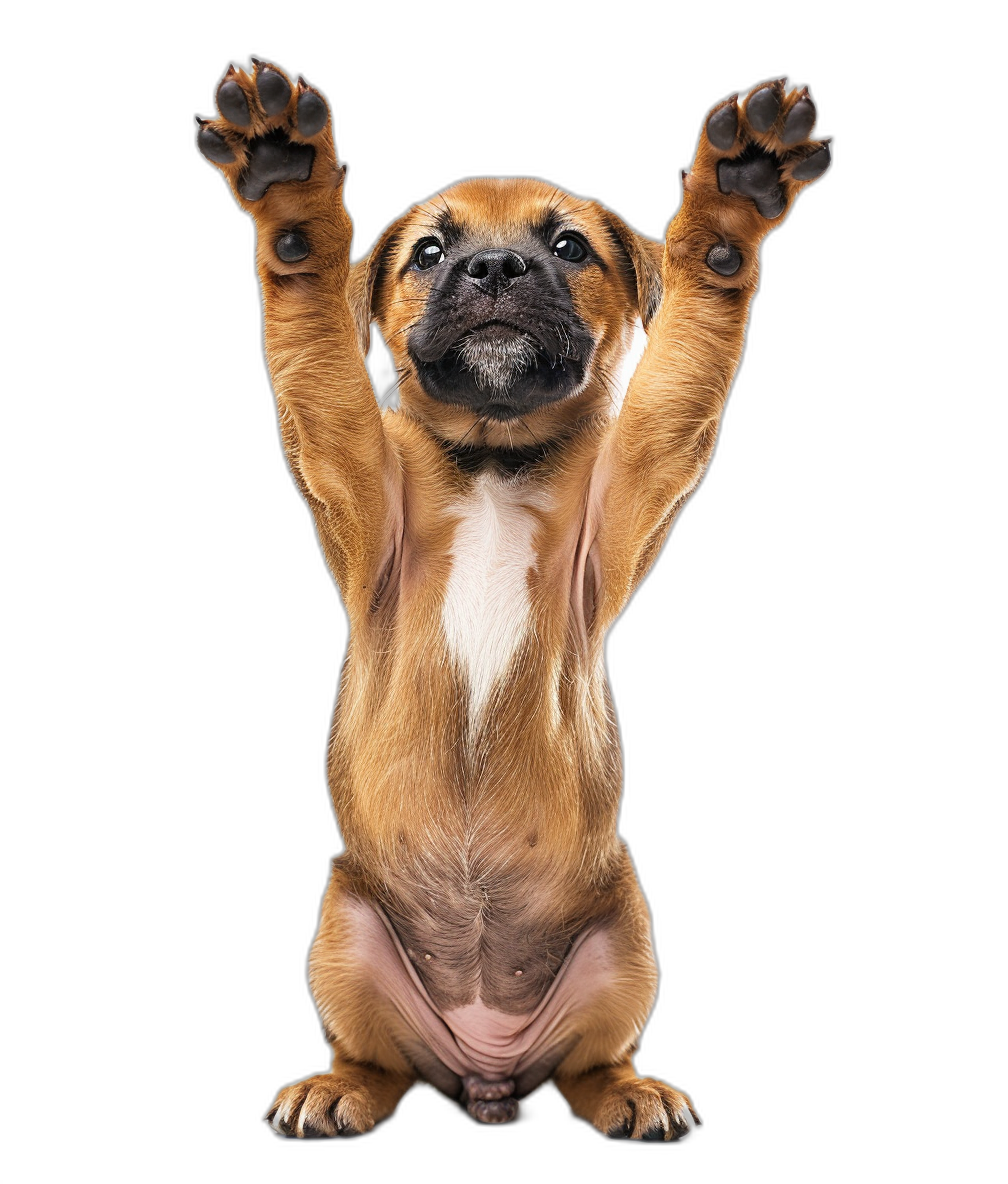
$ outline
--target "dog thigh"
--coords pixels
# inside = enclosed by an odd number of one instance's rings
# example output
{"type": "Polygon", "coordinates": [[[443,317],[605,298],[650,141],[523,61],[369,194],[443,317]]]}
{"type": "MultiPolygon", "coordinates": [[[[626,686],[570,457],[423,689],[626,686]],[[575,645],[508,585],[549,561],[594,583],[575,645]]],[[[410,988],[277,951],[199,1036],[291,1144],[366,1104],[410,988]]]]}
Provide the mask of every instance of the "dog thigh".
{"type": "Polygon", "coordinates": [[[328,1040],[342,1056],[398,1073],[417,1073],[452,1098],[460,1096],[462,1064],[452,1064],[452,1040],[410,973],[392,935],[376,909],[357,893],[340,859],[336,859],[321,913],[320,926],[310,955],[309,980],[328,1040]]]}
{"type": "Polygon", "coordinates": [[[557,1075],[578,1074],[599,1065],[618,1063],[633,1050],[652,1008],[658,980],[650,932],[650,915],[628,859],[624,878],[619,887],[619,907],[614,916],[585,943],[583,961],[576,955],[561,987],[568,1002],[562,1023],[557,1026],[557,1045],[569,1049],[555,1069],[557,1075]],[[600,947],[591,957],[595,944],[600,947]]]}
{"type": "Polygon", "coordinates": [[[599,935],[606,941],[604,964],[610,973],[596,978],[594,991],[579,990],[580,1005],[569,1018],[577,1037],[553,1074],[555,1083],[576,1114],[612,1137],[669,1141],[678,1139],[700,1121],[688,1096],[657,1079],[637,1076],[631,1058],[654,999],[658,979],[650,939],[650,921],[646,905],[628,858],[619,892],[621,907],[613,924],[599,935]]]}

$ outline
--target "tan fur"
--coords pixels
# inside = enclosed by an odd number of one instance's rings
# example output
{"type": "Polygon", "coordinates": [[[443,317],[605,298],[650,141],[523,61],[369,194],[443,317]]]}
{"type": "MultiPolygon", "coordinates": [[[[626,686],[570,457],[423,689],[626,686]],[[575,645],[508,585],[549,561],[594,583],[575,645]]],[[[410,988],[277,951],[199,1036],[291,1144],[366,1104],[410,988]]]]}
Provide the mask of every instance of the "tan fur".
{"type": "MultiPolygon", "coordinates": [[[[661,1083],[637,1078],[629,1058],[654,999],[656,980],[647,909],[616,826],[623,769],[603,661],[604,636],[658,552],[675,514],[705,471],[742,346],[748,305],[757,283],[757,244],[772,226],[746,197],[721,194],[716,178],[717,153],[704,134],[664,245],[640,237],[606,209],[534,180],[466,180],[412,209],[389,228],[367,259],[349,265],[350,223],[342,203],[342,178],[328,126],[312,140],[317,154],[309,181],[276,184],[257,202],[239,201],[256,219],[269,365],[291,468],[315,515],[322,546],[348,609],[351,631],[329,751],[330,786],[347,853],[336,862],[311,959],[311,984],[334,1054],[333,1072],[283,1090],[270,1114],[279,1129],[296,1134],[364,1130],[386,1115],[418,1074],[457,1096],[462,1082],[433,1057],[382,994],[373,968],[356,955],[364,901],[392,927],[431,1000],[448,1011],[479,999],[498,1013],[525,1014],[544,996],[578,934],[602,931],[619,974],[604,980],[556,1035],[559,1062],[548,1066],[575,1111],[609,1133],[672,1139],[688,1128],[689,1099],[661,1083]],[[437,402],[419,386],[406,351],[406,335],[425,305],[422,279],[408,268],[411,250],[446,211],[491,246],[552,210],[591,241],[602,262],[572,280],[573,305],[598,342],[588,381],[580,393],[508,423],[478,422],[471,411],[437,402]],[[561,441],[527,478],[533,561],[528,571],[529,626],[478,720],[470,717],[464,673],[451,657],[441,621],[460,509],[475,479],[458,468],[443,442],[510,446],[561,441]],[[400,412],[380,414],[364,365],[371,320],[378,322],[400,371],[400,412]],[[614,382],[640,315],[650,342],[616,416],[614,382]],[[725,279],[705,265],[706,252],[718,241],[736,245],[744,260],[738,274],[725,279]],[[287,265],[275,253],[278,236],[293,228],[312,243],[309,258],[287,265]]],[[[211,124],[235,151],[235,163],[220,166],[233,188],[242,173],[248,136],[293,125],[298,86],[286,111],[268,120],[259,109],[253,76],[236,71],[253,113],[252,128],[240,131],[223,119],[211,124]]],[[[742,121],[736,156],[747,139],[783,155],[787,207],[801,187],[789,170],[818,146],[808,141],[783,151],[775,136],[798,93],[791,93],[772,132],[758,136],[742,121]]]]}

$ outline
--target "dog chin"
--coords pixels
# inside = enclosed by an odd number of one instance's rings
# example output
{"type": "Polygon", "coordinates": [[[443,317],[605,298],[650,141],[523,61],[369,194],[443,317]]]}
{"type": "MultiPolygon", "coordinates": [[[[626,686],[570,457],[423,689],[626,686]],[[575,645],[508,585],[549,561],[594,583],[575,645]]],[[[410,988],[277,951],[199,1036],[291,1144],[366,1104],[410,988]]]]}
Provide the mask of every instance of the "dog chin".
{"type": "Polygon", "coordinates": [[[427,395],[441,402],[465,407],[482,418],[503,422],[516,419],[543,406],[572,396],[582,389],[586,380],[587,366],[574,352],[560,359],[551,359],[542,352],[533,335],[513,326],[491,323],[470,330],[439,358],[428,360],[414,354],[413,359],[421,386],[427,395]]]}
{"type": "Polygon", "coordinates": [[[523,374],[537,363],[537,348],[527,334],[504,326],[491,325],[471,332],[464,339],[459,350],[459,363],[471,374],[477,390],[491,397],[495,395],[506,396],[523,374]]]}

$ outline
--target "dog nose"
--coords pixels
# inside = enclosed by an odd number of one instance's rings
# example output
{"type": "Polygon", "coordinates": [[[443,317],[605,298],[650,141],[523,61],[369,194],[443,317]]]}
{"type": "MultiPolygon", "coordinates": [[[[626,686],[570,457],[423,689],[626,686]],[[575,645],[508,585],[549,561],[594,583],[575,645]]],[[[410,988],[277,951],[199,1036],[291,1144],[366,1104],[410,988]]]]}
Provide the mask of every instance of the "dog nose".
{"type": "Polygon", "coordinates": [[[526,260],[517,252],[510,249],[487,249],[477,253],[468,260],[466,272],[478,287],[494,295],[498,294],[513,279],[525,273],[527,269],[526,260]]]}

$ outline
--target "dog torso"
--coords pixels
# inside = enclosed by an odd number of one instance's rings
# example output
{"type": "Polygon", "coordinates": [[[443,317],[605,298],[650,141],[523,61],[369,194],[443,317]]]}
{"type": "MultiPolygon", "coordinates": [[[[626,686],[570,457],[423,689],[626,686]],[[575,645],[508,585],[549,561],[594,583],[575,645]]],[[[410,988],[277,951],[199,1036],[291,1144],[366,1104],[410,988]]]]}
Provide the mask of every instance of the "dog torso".
{"type": "Polygon", "coordinates": [[[592,473],[592,450],[557,452],[512,471],[493,455],[467,469],[446,451],[437,455],[389,416],[406,478],[402,529],[386,579],[365,619],[352,624],[366,639],[351,638],[333,733],[331,779],[349,861],[360,869],[370,897],[386,914],[431,998],[443,1009],[482,1003],[505,1012],[531,1011],[541,1000],[578,936],[613,907],[611,886],[621,867],[622,845],[615,841],[614,821],[620,789],[620,755],[600,648],[585,645],[583,583],[575,577],[585,561],[583,523],[592,473]]]}

